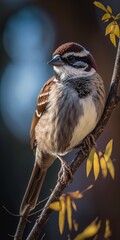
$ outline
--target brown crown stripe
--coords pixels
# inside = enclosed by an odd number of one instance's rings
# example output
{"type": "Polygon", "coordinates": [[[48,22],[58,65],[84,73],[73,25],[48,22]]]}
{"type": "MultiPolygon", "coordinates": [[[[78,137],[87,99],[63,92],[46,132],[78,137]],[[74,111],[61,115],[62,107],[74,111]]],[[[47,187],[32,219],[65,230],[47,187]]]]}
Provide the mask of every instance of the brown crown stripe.
{"type": "Polygon", "coordinates": [[[83,51],[84,48],[79,44],[72,42],[68,43],[66,43],[57,48],[53,54],[53,56],[57,54],[61,54],[61,56],[64,52],[64,54],[70,52],[79,52],[83,51]]]}

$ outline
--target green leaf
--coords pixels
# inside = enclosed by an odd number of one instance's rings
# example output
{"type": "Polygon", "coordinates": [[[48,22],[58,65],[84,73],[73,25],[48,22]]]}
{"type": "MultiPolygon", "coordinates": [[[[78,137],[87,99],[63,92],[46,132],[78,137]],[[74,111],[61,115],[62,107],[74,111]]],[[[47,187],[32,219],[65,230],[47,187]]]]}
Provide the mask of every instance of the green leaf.
{"type": "Polygon", "coordinates": [[[93,1],[94,5],[103,10],[107,12],[107,10],[105,6],[101,3],[98,1],[94,1],[94,3],[93,1]]]}
{"type": "Polygon", "coordinates": [[[106,161],[109,159],[112,153],[113,143],[113,139],[111,139],[106,146],[105,152],[104,155],[106,161]]]}
{"type": "Polygon", "coordinates": [[[112,8],[109,6],[107,6],[108,13],[109,11],[112,15],[112,8]]]}
{"type": "Polygon", "coordinates": [[[108,20],[112,17],[111,16],[109,13],[105,13],[102,18],[103,22],[104,20],[108,20]]]}
{"type": "Polygon", "coordinates": [[[100,170],[99,159],[97,154],[95,151],[94,156],[93,164],[94,174],[95,180],[97,180],[100,170]]]}
{"type": "Polygon", "coordinates": [[[110,159],[106,162],[107,166],[107,167],[112,178],[113,180],[115,177],[115,171],[113,163],[111,159],[109,158],[110,159]]]}
{"type": "Polygon", "coordinates": [[[95,150],[95,148],[93,148],[90,153],[87,160],[86,165],[86,176],[88,177],[92,168],[94,156],[95,150]]]}

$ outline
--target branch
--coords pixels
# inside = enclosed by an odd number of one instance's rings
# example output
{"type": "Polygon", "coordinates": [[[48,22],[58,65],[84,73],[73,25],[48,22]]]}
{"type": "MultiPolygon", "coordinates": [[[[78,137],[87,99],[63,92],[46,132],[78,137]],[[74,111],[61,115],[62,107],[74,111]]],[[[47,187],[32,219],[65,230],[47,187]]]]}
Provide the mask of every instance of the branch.
{"type": "MultiPolygon", "coordinates": [[[[100,135],[103,131],[112,113],[120,99],[120,95],[119,97],[118,94],[120,87],[120,40],[119,43],[115,64],[111,83],[108,97],[106,103],[104,111],[100,121],[92,133],[87,136],[84,140],[80,145],[80,149],[75,158],[71,161],[70,165],[70,169],[73,175],[77,170],[89,154],[90,151],[94,145],[93,141],[91,141],[91,134],[94,138],[96,140],[100,135]],[[88,139],[89,141],[89,147],[88,144],[88,139]]],[[[49,218],[52,211],[49,207],[50,203],[51,203],[59,198],[65,188],[67,187],[71,180],[69,175],[66,171],[66,181],[62,182],[58,181],[56,185],[47,202],[41,214],[37,220],[36,220],[35,224],[28,237],[27,240],[33,240],[38,239],[39,235],[40,234],[43,227],[45,225],[49,218]]],[[[29,215],[29,209],[27,209],[25,215],[21,216],[15,236],[14,240],[22,240],[23,233],[27,222],[27,218],[29,215]]]]}
{"type": "MultiPolygon", "coordinates": [[[[119,42],[116,59],[115,62],[114,70],[111,83],[108,97],[106,103],[104,111],[100,121],[99,122],[95,129],[93,130],[92,134],[94,137],[96,141],[97,139],[103,131],[112,113],[120,99],[120,96],[118,96],[118,92],[120,88],[120,39],[119,42]]],[[[58,182],[53,191],[44,208],[41,214],[32,229],[27,239],[28,240],[33,240],[38,239],[39,235],[40,234],[43,227],[45,225],[49,218],[52,211],[53,210],[49,209],[49,204],[58,199],[62,193],[63,191],[70,181],[70,177],[69,177],[66,172],[67,177],[65,182],[58,182]]],[[[77,154],[77,155],[72,161],[70,165],[70,168],[73,175],[86,158],[88,155],[93,146],[94,145],[92,141],[89,144],[89,148],[87,140],[89,136],[90,137],[91,133],[81,144],[80,146],[80,150],[77,154]]]]}
{"type": "Polygon", "coordinates": [[[20,216],[19,224],[18,225],[14,238],[14,240],[22,240],[22,238],[24,231],[26,225],[28,220],[27,219],[30,211],[30,207],[28,205],[28,209],[27,207],[26,210],[24,214],[24,216],[20,216]]]}

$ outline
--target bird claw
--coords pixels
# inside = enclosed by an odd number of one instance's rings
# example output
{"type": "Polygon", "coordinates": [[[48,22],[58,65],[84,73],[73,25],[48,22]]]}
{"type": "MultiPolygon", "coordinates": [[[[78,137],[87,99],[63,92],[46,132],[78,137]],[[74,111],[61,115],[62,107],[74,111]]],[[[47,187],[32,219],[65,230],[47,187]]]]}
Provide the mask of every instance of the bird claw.
{"type": "Polygon", "coordinates": [[[90,153],[91,149],[91,144],[93,148],[93,146],[96,147],[97,146],[96,143],[95,139],[93,134],[89,134],[85,139],[85,142],[84,140],[80,147],[80,149],[82,153],[82,155],[87,156],[86,147],[90,153]]]}
{"type": "Polygon", "coordinates": [[[89,150],[91,150],[91,144],[96,147],[96,143],[94,135],[92,133],[88,135],[85,139],[86,144],[89,150]]]}
{"type": "Polygon", "coordinates": [[[73,179],[73,175],[71,171],[70,167],[66,162],[65,160],[58,156],[59,159],[61,163],[61,168],[58,174],[58,181],[57,179],[58,183],[60,180],[61,183],[65,183],[67,180],[69,175],[70,179],[73,179]]]}
{"type": "MultiPolygon", "coordinates": [[[[96,147],[96,143],[94,135],[91,133],[87,136],[86,135],[85,141],[83,140],[84,141],[73,148],[80,148],[80,149],[82,153],[82,155],[87,155],[85,151],[86,150],[86,146],[90,151],[91,149],[91,144],[96,147]]],[[[76,154],[77,156],[77,153],[76,154]]]]}

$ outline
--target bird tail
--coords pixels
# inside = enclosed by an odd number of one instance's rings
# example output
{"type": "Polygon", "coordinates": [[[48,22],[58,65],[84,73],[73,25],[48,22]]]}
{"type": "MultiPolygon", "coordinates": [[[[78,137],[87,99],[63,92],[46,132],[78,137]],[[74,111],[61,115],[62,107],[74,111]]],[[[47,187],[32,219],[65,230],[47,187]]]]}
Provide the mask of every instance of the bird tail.
{"type": "Polygon", "coordinates": [[[23,198],[20,208],[20,215],[23,215],[25,211],[29,206],[30,210],[30,211],[35,208],[35,207],[37,203],[38,199],[44,179],[46,175],[47,169],[41,169],[37,162],[35,162],[34,166],[29,182],[23,198]]]}

